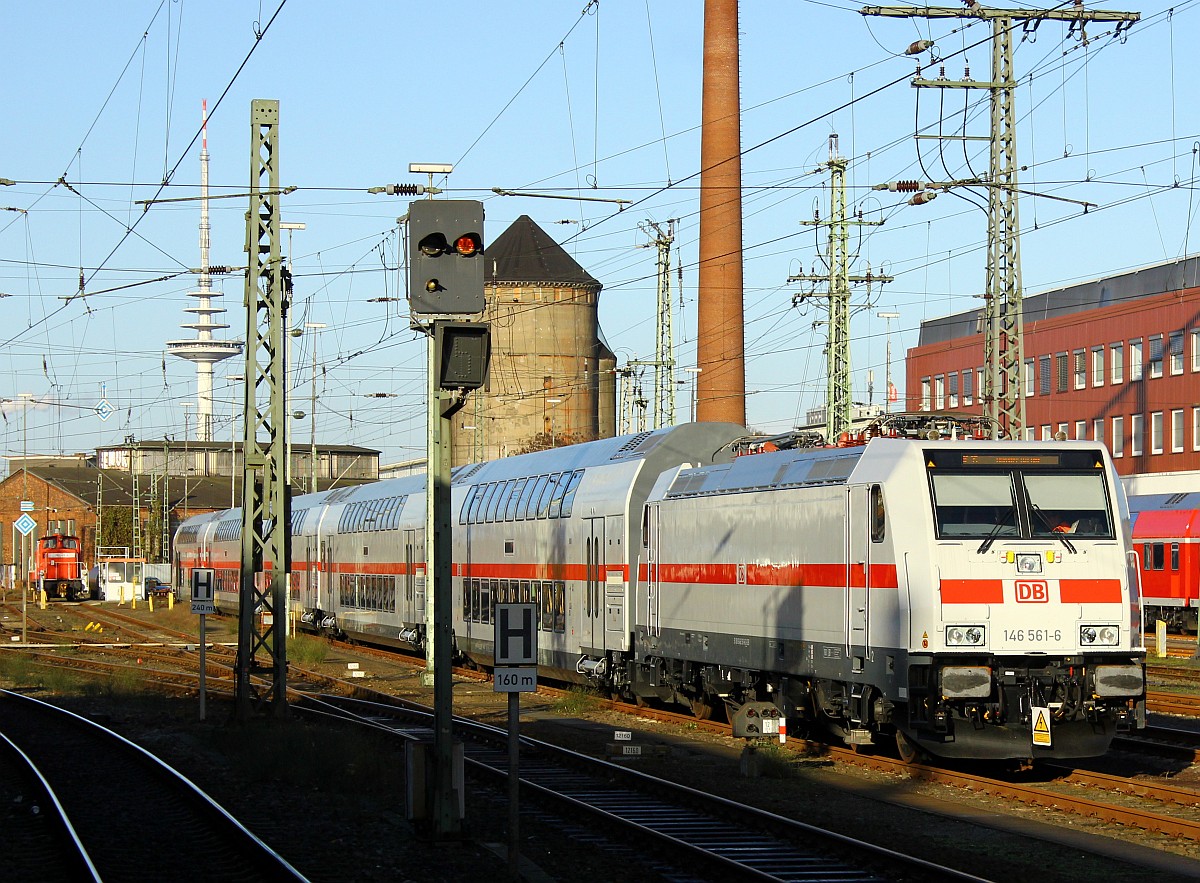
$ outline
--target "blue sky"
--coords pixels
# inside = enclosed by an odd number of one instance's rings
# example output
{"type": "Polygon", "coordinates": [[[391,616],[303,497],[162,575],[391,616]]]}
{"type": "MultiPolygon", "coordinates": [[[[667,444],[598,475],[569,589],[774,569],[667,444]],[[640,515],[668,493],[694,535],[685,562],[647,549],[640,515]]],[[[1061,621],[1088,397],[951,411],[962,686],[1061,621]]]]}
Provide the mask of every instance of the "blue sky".
{"type": "MultiPolygon", "coordinates": [[[[30,452],[69,453],[136,438],[182,437],[194,390],[194,367],[165,353],[165,341],[193,336],[180,329],[199,258],[196,202],[164,203],[143,212],[135,200],[197,196],[200,104],[208,99],[211,195],[245,192],[250,181],[250,100],[279,99],[281,181],[298,189],[283,201],[283,219],[307,225],[293,236],[296,285],[292,323],[319,322],[318,440],[380,448],[385,463],[421,455],[424,448],[424,340],[409,331],[404,302],[370,302],[404,295],[396,228],[408,200],[366,193],[368,187],[425,181],[406,172],[410,161],[455,163],[445,187],[454,198],[484,199],[488,240],[528,213],[602,283],[600,324],[620,360],[654,358],[654,252],[639,224],[676,218],[684,287],[674,327],[679,377],[693,363],[703,3],[639,0],[430,4],[129,0],[121,3],[9,4],[5,30],[5,125],[0,131],[0,176],[18,183],[0,189],[0,400],[33,393],[27,429],[30,452]],[[494,195],[491,188],[630,201],[621,212],[613,203],[494,195]],[[106,422],[91,411],[103,395],[117,410],[106,422]]],[[[902,387],[904,347],[914,345],[920,320],[976,307],[984,282],[985,212],[954,194],[917,208],[870,185],[902,178],[963,178],[988,169],[981,142],[914,140],[914,132],[985,135],[988,110],[979,92],[911,88],[916,61],[902,53],[914,39],[933,39],[950,79],[989,76],[989,28],[978,21],[864,18],[858,5],[798,1],[784,4],[741,4],[741,57],[748,418],[753,428],[782,432],[822,403],[825,388],[822,313],[794,308],[788,276],[819,271],[825,240],[799,221],[829,214],[827,160],[831,133],[850,162],[848,203],[881,225],[852,232],[853,273],[884,272],[896,281],[855,295],[852,327],[855,400],[883,402],[886,324],[875,313],[892,310],[893,376],[902,387]]],[[[1031,40],[1014,37],[1022,185],[1060,199],[1024,197],[1020,207],[1024,288],[1028,293],[1196,252],[1200,116],[1192,95],[1200,66],[1193,47],[1198,11],[1193,3],[1102,7],[1141,12],[1143,20],[1118,41],[1108,25],[1089,25],[1086,43],[1047,21],[1031,40]]],[[[244,265],[244,197],[212,201],[212,263],[244,265]]],[[[244,367],[236,358],[217,366],[215,437],[229,439],[232,387],[221,378],[244,367]]],[[[309,410],[312,336],[294,346],[296,408],[309,410]]],[[[219,281],[231,337],[244,336],[242,279],[219,281]]],[[[4,452],[20,454],[24,442],[19,404],[1,403],[4,452]]],[[[307,418],[292,428],[294,441],[308,441],[307,418]]],[[[924,53],[925,77],[939,72],[924,53]]]]}

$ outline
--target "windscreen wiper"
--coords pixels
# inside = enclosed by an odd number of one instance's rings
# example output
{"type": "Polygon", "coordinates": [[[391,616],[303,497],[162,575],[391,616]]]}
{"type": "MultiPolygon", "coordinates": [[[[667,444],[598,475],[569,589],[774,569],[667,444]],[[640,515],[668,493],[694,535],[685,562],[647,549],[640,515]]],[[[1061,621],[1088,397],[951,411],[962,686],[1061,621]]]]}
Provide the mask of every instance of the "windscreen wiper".
{"type": "Polygon", "coordinates": [[[998,517],[996,522],[977,549],[977,554],[981,554],[987,551],[1015,511],[1015,506],[1010,506],[998,517]]]}
{"type": "Polygon", "coordinates": [[[1074,555],[1077,551],[1066,535],[1066,534],[1055,530],[1056,525],[1052,524],[1041,508],[1037,504],[1032,504],[1031,508],[1034,513],[1042,523],[1050,532],[1053,537],[1059,539],[1069,551],[1074,555]]]}

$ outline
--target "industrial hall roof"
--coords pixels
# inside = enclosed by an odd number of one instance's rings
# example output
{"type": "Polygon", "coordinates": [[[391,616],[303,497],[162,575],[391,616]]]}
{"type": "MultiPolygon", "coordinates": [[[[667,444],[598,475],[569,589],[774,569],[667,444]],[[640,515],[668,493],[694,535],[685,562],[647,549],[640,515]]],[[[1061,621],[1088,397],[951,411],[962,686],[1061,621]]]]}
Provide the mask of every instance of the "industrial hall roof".
{"type": "MultiPolygon", "coordinates": [[[[1022,298],[1022,316],[1025,323],[1098,309],[1170,292],[1200,287],[1200,256],[1194,255],[1031,295],[1022,298]]],[[[980,307],[948,316],[922,321],[918,345],[923,346],[945,342],[981,333],[983,329],[984,308],[980,307]]]]}
{"type": "Polygon", "coordinates": [[[488,284],[500,286],[525,285],[540,286],[593,287],[598,290],[603,286],[586,271],[555,241],[527,215],[522,215],[490,244],[485,246],[485,277],[488,284]]]}
{"type": "MultiPolygon", "coordinates": [[[[46,484],[79,499],[82,506],[92,508],[96,507],[98,492],[102,492],[102,505],[107,506],[130,506],[133,500],[133,477],[128,471],[75,466],[31,466],[27,469],[29,478],[46,484]]],[[[170,477],[166,495],[170,509],[190,512],[216,511],[241,506],[241,475],[232,480],[230,476],[190,476],[185,480],[178,476],[170,477]]],[[[139,491],[142,508],[150,508],[152,494],[161,494],[161,476],[141,475],[139,491]]],[[[318,490],[326,490],[335,485],[341,487],[367,483],[362,481],[343,479],[336,481],[320,478],[318,482],[318,490]]],[[[2,481],[0,485],[24,481],[18,468],[2,481]]],[[[306,480],[301,487],[299,481],[293,495],[302,494],[307,488],[306,480]]]]}

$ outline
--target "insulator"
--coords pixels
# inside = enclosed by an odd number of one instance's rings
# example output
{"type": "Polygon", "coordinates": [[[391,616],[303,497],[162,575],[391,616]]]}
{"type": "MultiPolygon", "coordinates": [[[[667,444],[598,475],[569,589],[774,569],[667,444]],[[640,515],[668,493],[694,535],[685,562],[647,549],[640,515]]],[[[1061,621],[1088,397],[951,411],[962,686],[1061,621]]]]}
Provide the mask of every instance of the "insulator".
{"type": "Polygon", "coordinates": [[[938,194],[934,191],[924,191],[916,194],[908,200],[908,204],[915,206],[926,204],[936,198],[938,194]]]}
{"type": "Polygon", "coordinates": [[[400,184],[388,184],[385,189],[386,195],[411,196],[416,196],[424,194],[425,190],[424,185],[400,184]]]}
{"type": "Polygon", "coordinates": [[[892,192],[916,192],[923,189],[923,182],[915,180],[899,180],[901,181],[891,182],[888,186],[888,190],[892,192]]]}
{"type": "Polygon", "coordinates": [[[907,49],[905,54],[910,56],[919,54],[929,49],[933,46],[933,41],[925,39],[913,42],[907,49]]]}

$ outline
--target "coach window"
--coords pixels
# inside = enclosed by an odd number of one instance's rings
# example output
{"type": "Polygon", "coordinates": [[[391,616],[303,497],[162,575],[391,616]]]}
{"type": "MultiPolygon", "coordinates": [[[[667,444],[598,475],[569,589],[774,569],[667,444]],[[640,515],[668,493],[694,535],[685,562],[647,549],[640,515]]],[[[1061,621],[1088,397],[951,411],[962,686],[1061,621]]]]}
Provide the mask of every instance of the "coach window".
{"type": "Polygon", "coordinates": [[[503,520],[504,504],[507,491],[512,485],[514,480],[509,480],[499,484],[488,505],[485,520],[490,523],[499,520],[503,520]]]}
{"type": "Polygon", "coordinates": [[[580,482],[583,474],[582,470],[572,473],[563,498],[561,515],[565,518],[569,518],[572,512],[573,502],[580,482]]]}
{"type": "Polygon", "coordinates": [[[1171,543],[1171,568],[1174,572],[1179,570],[1179,543],[1171,543]]]}
{"type": "Polygon", "coordinates": [[[550,510],[550,503],[558,484],[560,473],[554,473],[549,476],[543,488],[540,496],[537,500],[536,515],[537,519],[543,519],[547,518],[550,510]]]}
{"type": "Polygon", "coordinates": [[[871,539],[873,543],[881,543],[885,537],[885,508],[882,488],[878,485],[872,485],[871,490],[871,539]]]}
{"type": "Polygon", "coordinates": [[[547,476],[528,479],[520,500],[516,517],[518,521],[536,517],[535,503],[547,476]]]}
{"type": "Polygon", "coordinates": [[[1165,548],[1163,543],[1155,543],[1153,546],[1153,570],[1164,570],[1164,554],[1165,548]]]}
{"type": "Polygon", "coordinates": [[[470,523],[470,512],[473,506],[475,505],[479,490],[479,486],[471,486],[468,491],[460,510],[459,520],[459,524],[465,524],[470,523]]]}

